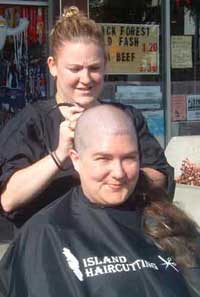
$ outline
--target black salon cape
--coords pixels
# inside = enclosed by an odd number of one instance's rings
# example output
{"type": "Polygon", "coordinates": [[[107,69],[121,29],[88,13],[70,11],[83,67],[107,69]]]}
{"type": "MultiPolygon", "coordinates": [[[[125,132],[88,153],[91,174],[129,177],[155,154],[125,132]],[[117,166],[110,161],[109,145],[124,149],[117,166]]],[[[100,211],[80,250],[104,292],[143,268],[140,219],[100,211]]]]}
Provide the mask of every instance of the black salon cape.
{"type": "MultiPolygon", "coordinates": [[[[27,107],[16,115],[3,129],[0,134],[0,191],[2,191],[7,181],[15,171],[26,167],[48,155],[48,146],[52,151],[56,149],[58,143],[59,133],[59,125],[64,120],[58,108],[47,114],[55,104],[55,100],[49,100],[27,105],[27,107]]],[[[140,111],[132,107],[125,107],[124,105],[118,104],[122,109],[126,109],[130,113],[134,120],[139,137],[139,143],[141,154],[141,167],[150,167],[158,170],[164,173],[168,178],[168,189],[169,193],[173,193],[174,187],[174,181],[173,168],[167,162],[163,150],[155,138],[149,132],[145,121],[140,111]]],[[[13,221],[16,226],[20,226],[35,213],[49,203],[62,195],[75,185],[79,184],[79,179],[73,168],[71,161],[69,161],[68,170],[59,174],[51,183],[46,190],[39,195],[34,200],[18,210],[8,214],[3,213],[9,220],[13,221]]]]}
{"type": "Polygon", "coordinates": [[[144,234],[141,227],[141,215],[140,211],[132,209],[129,202],[117,208],[102,208],[90,203],[88,199],[84,196],[80,187],[76,187],[67,194],[42,210],[31,219],[20,229],[19,233],[0,263],[0,296],[9,297],[115,297],[191,297],[180,271],[174,260],[156,247],[144,234]]]}

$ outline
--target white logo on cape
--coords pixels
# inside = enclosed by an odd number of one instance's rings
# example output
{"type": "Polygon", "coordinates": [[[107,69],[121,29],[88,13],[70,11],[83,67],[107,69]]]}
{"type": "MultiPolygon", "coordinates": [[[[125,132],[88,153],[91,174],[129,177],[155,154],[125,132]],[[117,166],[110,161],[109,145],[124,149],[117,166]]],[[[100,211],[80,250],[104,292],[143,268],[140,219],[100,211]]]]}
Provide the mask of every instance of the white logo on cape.
{"type": "Polygon", "coordinates": [[[63,254],[65,255],[66,259],[67,263],[68,261],[69,268],[73,271],[77,278],[81,281],[83,281],[83,275],[80,269],[79,261],[77,259],[71,252],[68,248],[63,248],[63,254]]]}
{"type": "Polygon", "coordinates": [[[161,265],[164,265],[166,270],[169,268],[167,267],[172,267],[175,271],[179,272],[179,270],[175,267],[176,265],[175,261],[174,263],[171,257],[168,257],[166,261],[163,257],[162,258],[159,254],[158,258],[163,262],[161,265]]]}
{"type": "Polygon", "coordinates": [[[156,256],[162,261],[158,265],[154,262],[150,262],[144,259],[138,259],[131,263],[127,260],[126,256],[105,256],[101,257],[95,256],[86,258],[82,258],[82,265],[83,273],[80,269],[80,262],[72,253],[68,248],[64,247],[62,252],[66,258],[69,268],[71,269],[81,283],[86,278],[96,277],[101,275],[108,274],[112,274],[126,272],[135,272],[139,270],[147,269],[160,270],[158,266],[164,266],[165,271],[171,267],[171,268],[178,272],[177,265],[170,256],[166,259],[159,255],[156,256]]]}

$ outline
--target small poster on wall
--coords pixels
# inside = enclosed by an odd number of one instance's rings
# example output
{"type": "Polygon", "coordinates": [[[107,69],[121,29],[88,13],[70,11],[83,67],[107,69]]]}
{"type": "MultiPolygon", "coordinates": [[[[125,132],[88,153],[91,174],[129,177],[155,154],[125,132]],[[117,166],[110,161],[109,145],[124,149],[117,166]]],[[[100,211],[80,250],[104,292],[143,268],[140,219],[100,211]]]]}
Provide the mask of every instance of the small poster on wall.
{"type": "Polygon", "coordinates": [[[186,96],[182,95],[175,95],[171,97],[171,105],[172,119],[173,123],[175,121],[185,121],[187,117],[186,114],[186,96]]]}
{"type": "Polygon", "coordinates": [[[200,121],[200,95],[191,95],[187,96],[187,120],[190,121],[200,121]]]}
{"type": "Polygon", "coordinates": [[[184,34],[187,35],[194,35],[195,33],[195,22],[194,17],[189,10],[185,8],[184,11],[184,34]]]}
{"type": "Polygon", "coordinates": [[[172,68],[175,69],[180,69],[191,68],[193,67],[192,58],[192,36],[172,36],[171,39],[171,52],[172,68]]]}

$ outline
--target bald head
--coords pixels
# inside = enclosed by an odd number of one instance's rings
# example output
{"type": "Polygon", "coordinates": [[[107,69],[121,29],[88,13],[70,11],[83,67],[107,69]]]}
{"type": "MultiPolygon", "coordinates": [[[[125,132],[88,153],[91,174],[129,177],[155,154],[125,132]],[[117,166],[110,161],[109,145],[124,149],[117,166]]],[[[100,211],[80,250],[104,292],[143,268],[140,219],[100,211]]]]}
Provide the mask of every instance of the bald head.
{"type": "Polygon", "coordinates": [[[77,152],[81,153],[89,146],[94,142],[98,142],[102,134],[113,135],[122,135],[126,134],[134,136],[136,143],[137,139],[135,128],[132,120],[128,113],[119,108],[109,104],[102,104],[97,106],[90,108],[84,112],[78,120],[75,131],[75,137],[74,142],[77,152]]]}

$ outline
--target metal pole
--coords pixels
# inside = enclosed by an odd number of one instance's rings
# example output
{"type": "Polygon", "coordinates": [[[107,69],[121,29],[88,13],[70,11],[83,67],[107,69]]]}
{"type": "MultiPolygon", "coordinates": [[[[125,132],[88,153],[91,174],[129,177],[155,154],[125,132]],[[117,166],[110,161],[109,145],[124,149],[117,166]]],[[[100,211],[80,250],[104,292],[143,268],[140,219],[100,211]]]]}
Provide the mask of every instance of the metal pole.
{"type": "MultiPolygon", "coordinates": [[[[53,0],[49,0],[48,13],[48,28],[50,33],[53,27],[53,11],[54,7],[53,4],[53,0]]],[[[49,71],[49,94],[48,94],[50,98],[54,96],[55,92],[54,80],[53,79],[49,71]]],[[[49,47],[49,55],[51,54],[51,50],[49,47]]]]}
{"type": "Polygon", "coordinates": [[[60,8],[59,6],[60,10],[60,17],[62,14],[62,0],[60,0],[59,4],[60,8]]]}
{"type": "Polygon", "coordinates": [[[162,3],[162,35],[162,54],[163,52],[162,59],[162,69],[163,91],[164,105],[165,117],[165,125],[166,135],[165,144],[166,146],[171,137],[171,42],[170,21],[170,0],[163,0],[162,3]]]}

